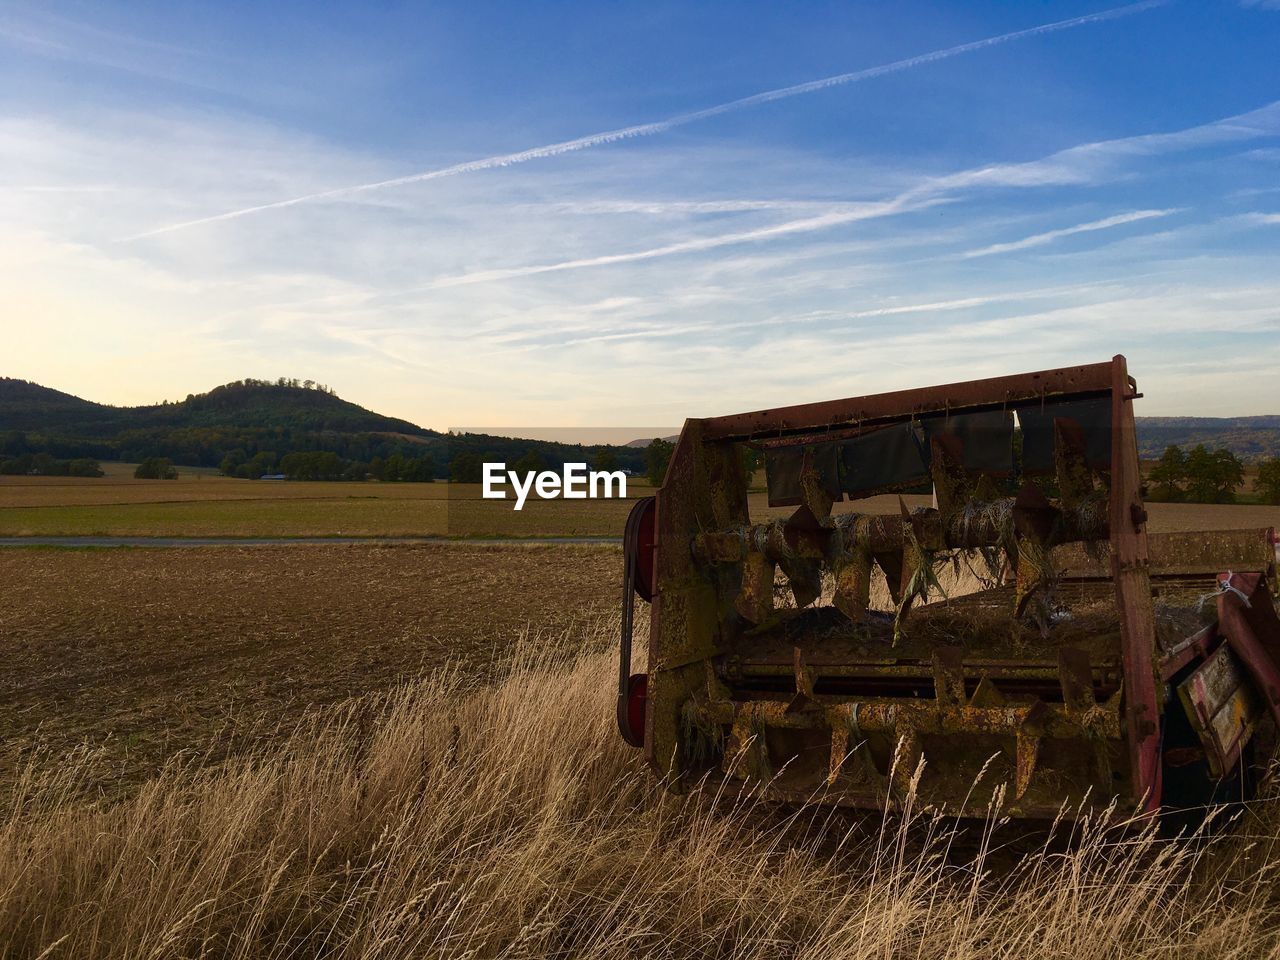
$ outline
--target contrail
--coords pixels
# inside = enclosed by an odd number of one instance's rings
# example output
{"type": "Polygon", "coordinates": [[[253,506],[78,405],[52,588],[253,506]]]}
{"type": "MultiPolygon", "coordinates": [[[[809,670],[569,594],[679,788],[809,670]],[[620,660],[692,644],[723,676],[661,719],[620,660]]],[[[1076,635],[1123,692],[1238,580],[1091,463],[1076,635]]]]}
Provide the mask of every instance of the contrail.
{"type": "Polygon", "coordinates": [[[764,92],[661,120],[594,134],[520,151],[466,162],[438,169],[370,183],[337,188],[164,226],[123,238],[132,241],[209,223],[233,219],[254,213],[390,187],[422,182],[473,172],[514,165],[537,159],[552,157],[618,141],[657,134],[698,121],[796,96],[878,77],[1016,40],[1123,17],[1165,4],[1169,0],[1144,0],[1140,2],[1096,13],[1036,26],[919,55],[882,65],[764,92]]]}
{"type": "Polygon", "coordinates": [[[1081,233],[1102,230],[1147,219],[1162,217],[1181,212],[1181,207],[1168,209],[1151,209],[1134,211],[1026,237],[1015,241],[999,243],[960,254],[960,259],[969,259],[1045,245],[1057,239],[1081,233]]]}

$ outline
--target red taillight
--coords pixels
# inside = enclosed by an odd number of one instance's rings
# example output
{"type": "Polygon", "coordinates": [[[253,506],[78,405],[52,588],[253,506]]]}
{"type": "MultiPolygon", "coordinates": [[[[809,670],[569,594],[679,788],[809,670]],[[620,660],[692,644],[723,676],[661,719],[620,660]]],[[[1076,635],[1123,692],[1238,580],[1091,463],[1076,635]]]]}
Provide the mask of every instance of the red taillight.
{"type": "Polygon", "coordinates": [[[644,731],[647,694],[647,674],[634,674],[629,677],[625,707],[626,725],[623,734],[625,741],[635,748],[644,746],[644,731]]]}

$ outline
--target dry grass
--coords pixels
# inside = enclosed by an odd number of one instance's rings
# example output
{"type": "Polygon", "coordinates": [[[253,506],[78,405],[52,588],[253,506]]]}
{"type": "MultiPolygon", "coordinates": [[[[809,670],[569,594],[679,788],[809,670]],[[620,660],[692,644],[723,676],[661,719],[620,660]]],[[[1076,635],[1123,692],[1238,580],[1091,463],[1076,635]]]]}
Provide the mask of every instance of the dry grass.
{"type": "MultiPolygon", "coordinates": [[[[526,647],[494,686],[479,686],[457,671],[440,673],[388,696],[365,697],[307,722],[285,743],[210,771],[176,761],[135,796],[109,807],[78,803],[75,765],[19,784],[0,829],[0,952],[5,957],[211,957],[276,958],[541,957],[1072,958],[1263,957],[1277,950],[1274,811],[1263,803],[1236,835],[1208,846],[1086,826],[1069,843],[1028,837],[1001,825],[965,827],[922,813],[902,819],[852,818],[817,809],[788,813],[706,789],[681,797],[662,793],[613,731],[613,661],[607,653],[539,654],[526,647]]],[[[612,624],[603,624],[598,644],[612,640],[612,624]]]]}

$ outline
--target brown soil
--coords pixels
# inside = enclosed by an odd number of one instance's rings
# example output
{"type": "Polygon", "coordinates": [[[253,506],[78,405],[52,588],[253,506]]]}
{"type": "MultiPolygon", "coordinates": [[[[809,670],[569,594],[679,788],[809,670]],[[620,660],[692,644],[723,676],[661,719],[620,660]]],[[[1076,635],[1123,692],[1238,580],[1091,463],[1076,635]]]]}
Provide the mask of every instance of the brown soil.
{"type": "Polygon", "coordinates": [[[0,782],[10,778],[26,759],[46,765],[82,742],[98,746],[99,789],[110,794],[152,775],[165,759],[184,749],[216,760],[285,726],[306,708],[385,688],[447,664],[484,677],[533,623],[548,643],[580,644],[588,617],[613,608],[621,576],[620,551],[614,547],[433,544],[418,546],[306,546],[84,551],[11,549],[0,556],[0,782]]]}

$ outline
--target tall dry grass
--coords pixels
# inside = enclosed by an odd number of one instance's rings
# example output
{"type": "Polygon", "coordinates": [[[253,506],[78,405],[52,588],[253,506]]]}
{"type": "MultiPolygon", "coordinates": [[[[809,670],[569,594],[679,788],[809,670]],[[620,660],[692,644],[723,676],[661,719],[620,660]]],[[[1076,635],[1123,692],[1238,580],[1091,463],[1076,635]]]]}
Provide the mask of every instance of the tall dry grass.
{"type": "Polygon", "coordinates": [[[477,686],[456,672],[438,675],[387,698],[370,698],[311,721],[281,745],[216,769],[178,760],[131,798],[106,808],[82,804],[73,763],[59,775],[20,783],[0,832],[0,931],[4,957],[662,957],[949,958],[1254,957],[1274,954],[1280,944],[1280,921],[1271,900],[1275,836],[1264,805],[1238,832],[1214,843],[1161,841],[1153,835],[1082,824],[1071,844],[992,823],[958,826],[926,812],[900,818],[854,817],[820,809],[787,812],[707,788],[678,797],[659,790],[613,730],[613,661],[605,651],[562,657],[532,655],[528,644],[495,686],[477,686]]]}

